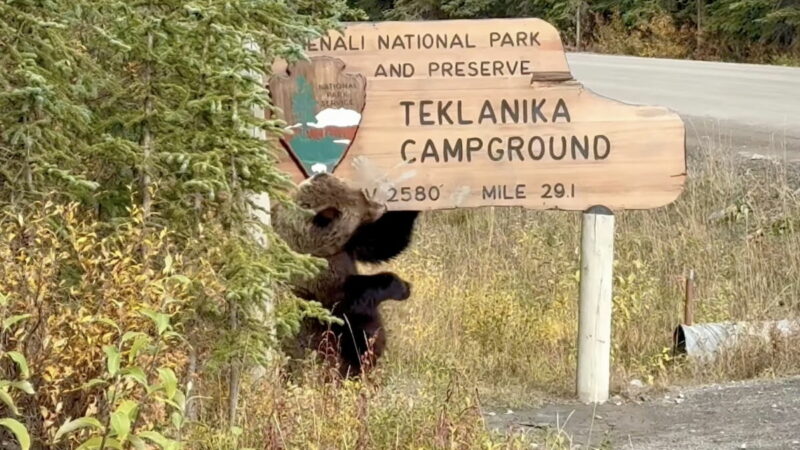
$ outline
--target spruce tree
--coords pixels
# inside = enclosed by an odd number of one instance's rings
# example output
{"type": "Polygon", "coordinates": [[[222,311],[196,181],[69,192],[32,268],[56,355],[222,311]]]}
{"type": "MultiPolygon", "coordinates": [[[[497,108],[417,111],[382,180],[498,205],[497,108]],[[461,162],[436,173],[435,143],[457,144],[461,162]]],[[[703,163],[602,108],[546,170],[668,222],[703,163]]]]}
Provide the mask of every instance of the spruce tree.
{"type": "Polygon", "coordinates": [[[0,1],[0,185],[3,199],[24,199],[56,187],[61,192],[77,196],[84,195],[98,186],[85,178],[79,155],[86,150],[86,139],[90,131],[90,112],[84,103],[94,89],[91,77],[94,73],[91,61],[78,39],[72,11],[79,6],[79,2],[56,0],[42,1],[32,0],[0,1]]]}
{"type": "Polygon", "coordinates": [[[99,105],[97,154],[104,154],[101,175],[107,198],[100,198],[101,207],[111,216],[123,213],[126,186],[134,186],[150,227],[168,226],[181,232],[192,245],[186,252],[208,260],[217,268],[227,290],[223,304],[213,298],[197,306],[199,329],[214,333],[213,363],[232,362],[231,419],[235,421],[238,368],[249,363],[262,363],[267,350],[276,344],[264,323],[267,305],[278,302],[276,322],[279,338],[297,331],[302,317],[326,315],[318,305],[303,302],[291,295],[286,285],[296,276],[307,276],[321,266],[319,261],[292,253],[268,227],[261,227],[267,245],[259,246],[250,231],[259,224],[251,217],[253,194],[266,193],[275,201],[285,202],[290,179],[276,169],[275,146],[285,124],[253,115],[253,109],[272,109],[264,81],[276,56],[292,60],[301,57],[304,43],[335,24],[346,9],[341,1],[318,1],[289,4],[272,0],[209,0],[190,3],[175,0],[135,1],[110,0],[98,3],[97,41],[103,44],[94,51],[105,72],[113,75],[108,94],[99,105]]]}

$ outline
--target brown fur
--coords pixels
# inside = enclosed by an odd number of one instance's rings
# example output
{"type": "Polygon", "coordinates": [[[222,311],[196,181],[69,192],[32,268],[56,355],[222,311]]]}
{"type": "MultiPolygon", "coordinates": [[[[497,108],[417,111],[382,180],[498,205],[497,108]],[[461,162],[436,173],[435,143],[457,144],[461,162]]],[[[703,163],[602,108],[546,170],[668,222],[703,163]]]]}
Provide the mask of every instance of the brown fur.
{"type": "Polygon", "coordinates": [[[346,245],[359,226],[378,220],[386,210],[385,205],[369,200],[361,190],[353,188],[332,175],[324,173],[316,175],[300,184],[294,196],[295,203],[300,207],[312,213],[308,214],[288,210],[279,205],[273,210],[273,225],[276,231],[295,251],[323,258],[330,258],[343,251],[346,245]],[[332,207],[340,212],[336,226],[323,229],[313,223],[312,216],[332,207]]]}
{"type": "Polygon", "coordinates": [[[385,206],[368,199],[362,191],[351,187],[342,181],[331,175],[325,173],[316,175],[300,184],[294,195],[295,203],[307,212],[289,210],[278,204],[273,210],[273,225],[276,232],[294,251],[326,259],[329,267],[312,279],[295,280],[295,294],[303,299],[319,301],[323,306],[330,309],[337,303],[343,300],[343,283],[347,276],[358,273],[354,259],[343,249],[359,226],[377,220],[385,211],[385,206]],[[336,208],[340,213],[335,226],[321,228],[313,223],[314,216],[328,208],[336,208]]]}

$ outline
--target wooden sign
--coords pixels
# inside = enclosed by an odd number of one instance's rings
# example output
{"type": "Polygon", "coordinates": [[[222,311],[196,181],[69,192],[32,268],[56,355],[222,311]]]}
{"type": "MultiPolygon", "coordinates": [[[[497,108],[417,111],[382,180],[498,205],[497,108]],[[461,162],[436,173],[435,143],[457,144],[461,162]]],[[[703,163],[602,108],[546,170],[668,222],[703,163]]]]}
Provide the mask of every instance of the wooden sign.
{"type": "Polygon", "coordinates": [[[390,210],[425,210],[486,206],[520,206],[537,209],[584,210],[596,204],[615,209],[646,209],[667,205],[680,195],[685,179],[685,129],[680,117],[664,108],[628,105],[598,96],[572,79],[557,30],[540,19],[496,19],[462,21],[361,23],[349,25],[342,33],[334,32],[307,45],[310,60],[290,67],[280,61],[273,67],[275,75],[270,82],[271,93],[292,132],[285,138],[287,153],[280,167],[300,181],[317,170],[331,172],[386,202],[390,210]],[[329,119],[340,114],[341,124],[329,119]],[[309,141],[325,142],[311,147],[309,141]]]}

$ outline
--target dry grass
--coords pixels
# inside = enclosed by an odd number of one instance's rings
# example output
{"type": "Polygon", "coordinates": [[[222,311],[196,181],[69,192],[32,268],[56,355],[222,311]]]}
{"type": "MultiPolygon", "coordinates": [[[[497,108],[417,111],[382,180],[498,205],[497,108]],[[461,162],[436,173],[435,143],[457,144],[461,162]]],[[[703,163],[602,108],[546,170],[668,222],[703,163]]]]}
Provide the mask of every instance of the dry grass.
{"type": "MultiPolygon", "coordinates": [[[[409,303],[386,307],[391,334],[388,377],[398,384],[421,378],[430,380],[452,372],[476,386],[483,398],[511,405],[535,401],[543,395],[571,394],[574,382],[580,213],[535,212],[501,208],[426,214],[422,222],[416,244],[394,267],[413,282],[416,291],[409,303]]],[[[618,214],[614,298],[613,362],[616,385],[633,377],[664,383],[702,373],[670,364],[671,331],[682,321],[683,277],[689,268],[698,272],[696,322],[796,317],[800,309],[800,236],[796,233],[800,211],[796,170],[787,164],[743,159],[718,142],[690,154],[690,174],[685,193],[674,205],[654,211],[630,211],[618,214]]],[[[720,367],[715,377],[735,376],[737,369],[720,367]]],[[[780,370],[791,371],[798,365],[782,364],[780,370]]]]}
{"type": "MultiPolygon", "coordinates": [[[[368,381],[333,384],[323,382],[324,369],[310,366],[301,380],[284,380],[278,372],[243,392],[243,434],[239,436],[210,428],[195,429],[195,448],[313,448],[317,449],[474,448],[571,448],[569,438],[558,430],[537,435],[497,435],[487,431],[481,415],[498,407],[533,406],[545,398],[573,393],[577,312],[579,220],[578,213],[534,212],[511,209],[486,209],[424,214],[414,246],[391,267],[414,284],[414,294],[408,302],[387,304],[384,309],[389,329],[389,352],[368,381]]],[[[661,210],[628,212],[618,214],[614,300],[613,359],[615,390],[636,376],[656,385],[788,374],[800,368],[800,348],[792,341],[742,346],[725,354],[711,367],[695,367],[672,359],[670,348],[673,328],[682,321],[683,275],[690,268],[698,272],[697,322],[797,317],[800,307],[799,294],[800,239],[795,229],[800,210],[795,191],[800,184],[791,166],[764,161],[747,161],[718,143],[691,154],[687,192],[674,204],[661,210]]],[[[203,423],[223,423],[224,410],[203,412],[203,423]]],[[[224,405],[225,382],[221,380],[216,404],[224,405]]]]}

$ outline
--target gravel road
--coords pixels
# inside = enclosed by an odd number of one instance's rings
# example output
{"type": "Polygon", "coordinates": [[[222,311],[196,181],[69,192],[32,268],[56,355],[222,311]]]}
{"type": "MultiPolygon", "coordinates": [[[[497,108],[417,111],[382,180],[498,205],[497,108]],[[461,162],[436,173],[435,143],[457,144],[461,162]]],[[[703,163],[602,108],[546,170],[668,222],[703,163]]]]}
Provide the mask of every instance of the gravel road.
{"type": "Polygon", "coordinates": [[[499,430],[539,430],[544,429],[561,430],[571,437],[573,445],[580,448],[597,448],[606,441],[615,449],[658,450],[785,449],[800,449],[800,377],[786,379],[751,381],[672,390],[641,401],[624,400],[617,398],[597,407],[573,402],[557,403],[534,409],[486,415],[488,427],[499,430]]]}

